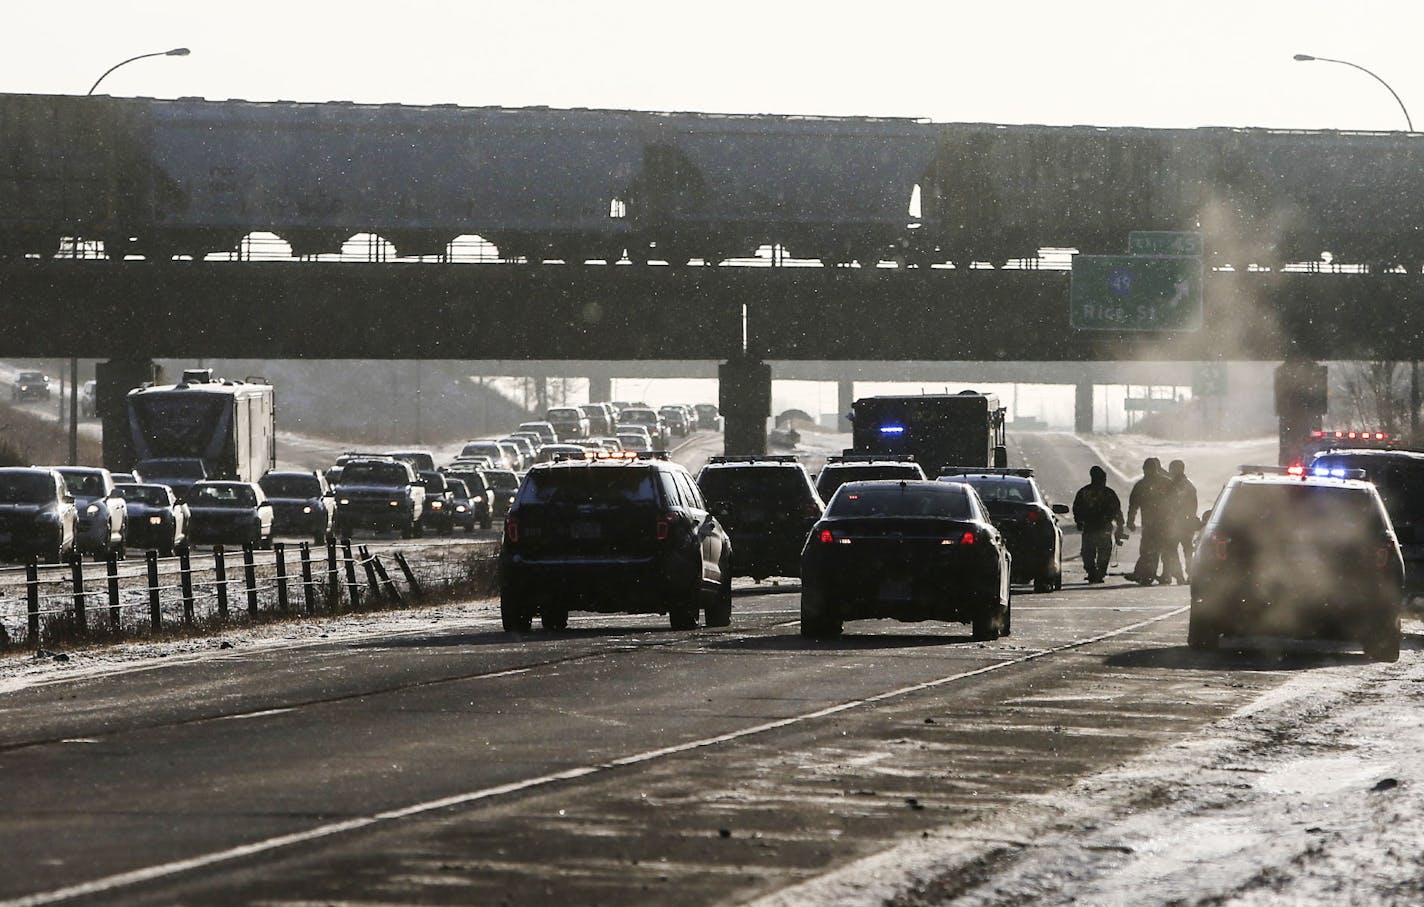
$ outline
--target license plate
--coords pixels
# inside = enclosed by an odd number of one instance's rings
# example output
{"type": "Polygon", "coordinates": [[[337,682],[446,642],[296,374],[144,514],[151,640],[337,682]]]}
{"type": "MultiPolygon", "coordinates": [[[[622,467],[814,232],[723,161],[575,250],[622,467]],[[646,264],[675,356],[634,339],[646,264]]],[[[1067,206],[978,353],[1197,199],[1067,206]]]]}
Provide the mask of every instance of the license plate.
{"type": "Polygon", "coordinates": [[[905,578],[888,578],[883,580],[880,585],[879,598],[883,600],[909,600],[912,596],[912,588],[910,580],[905,578]]]}
{"type": "Polygon", "coordinates": [[[575,522],[570,525],[570,537],[574,539],[596,539],[601,537],[601,527],[598,523],[588,522],[575,522]]]}

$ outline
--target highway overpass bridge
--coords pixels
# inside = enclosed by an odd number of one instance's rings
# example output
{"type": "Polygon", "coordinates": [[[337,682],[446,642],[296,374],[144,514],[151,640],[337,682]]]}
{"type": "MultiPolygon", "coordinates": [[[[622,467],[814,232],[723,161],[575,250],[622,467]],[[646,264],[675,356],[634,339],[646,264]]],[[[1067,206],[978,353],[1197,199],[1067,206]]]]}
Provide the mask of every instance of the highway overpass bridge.
{"type": "MultiPolygon", "coordinates": [[[[1204,276],[1202,325],[1198,331],[1152,332],[1076,330],[1069,320],[1069,272],[1001,269],[668,267],[216,262],[117,262],[32,259],[0,264],[0,297],[6,305],[6,329],[0,336],[0,356],[105,358],[129,361],[134,367],[109,371],[109,380],[124,385],[143,372],[143,362],[158,357],[659,361],[671,359],[809,362],[1188,362],[1303,358],[1413,360],[1424,335],[1424,275],[1404,273],[1309,273],[1208,270],[1204,276]]],[[[743,384],[752,401],[770,392],[743,384]]],[[[760,433],[761,418],[749,416],[746,423],[760,433]]],[[[734,399],[728,415],[738,422],[734,399]]]]}

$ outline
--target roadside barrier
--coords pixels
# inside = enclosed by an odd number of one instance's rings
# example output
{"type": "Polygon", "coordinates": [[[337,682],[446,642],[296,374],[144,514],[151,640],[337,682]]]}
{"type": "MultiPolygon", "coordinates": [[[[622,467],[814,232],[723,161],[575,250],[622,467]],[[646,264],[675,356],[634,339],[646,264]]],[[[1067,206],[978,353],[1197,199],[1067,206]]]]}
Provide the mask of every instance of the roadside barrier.
{"type": "Polygon", "coordinates": [[[304,541],[297,546],[296,565],[290,563],[287,544],[275,542],[270,550],[241,549],[241,571],[227,561],[238,553],[219,545],[202,554],[184,550],[166,559],[151,549],[138,558],[86,562],[77,557],[64,564],[29,563],[17,568],[0,568],[0,643],[38,649],[45,643],[160,632],[164,630],[259,620],[264,614],[289,615],[293,612],[292,584],[301,583],[301,610],[307,615],[414,602],[424,597],[424,585],[451,593],[488,594],[489,588],[466,589],[476,574],[491,575],[497,544],[415,547],[400,551],[373,552],[368,544],[355,548],[344,538],[339,556],[335,540],[327,544],[325,572],[319,572],[319,555],[304,541]],[[393,557],[406,586],[400,588],[386,562],[393,557]],[[229,606],[234,599],[247,605],[235,619],[229,606]],[[358,569],[365,575],[364,587],[358,580],[358,569]]]}

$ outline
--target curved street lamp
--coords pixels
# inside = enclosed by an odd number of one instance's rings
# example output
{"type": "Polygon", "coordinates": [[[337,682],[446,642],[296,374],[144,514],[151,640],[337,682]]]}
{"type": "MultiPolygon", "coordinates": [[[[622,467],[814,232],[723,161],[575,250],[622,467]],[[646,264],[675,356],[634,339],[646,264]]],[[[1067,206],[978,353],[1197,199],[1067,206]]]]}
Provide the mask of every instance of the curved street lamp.
{"type": "MultiPolygon", "coordinates": [[[[1388,90],[1398,104],[1405,118],[1408,131],[1413,132],[1412,121],[1404,103],[1395,90],[1381,77],[1367,68],[1349,61],[1329,58],[1323,58],[1305,54],[1294,54],[1293,59],[1300,62],[1317,61],[1345,65],[1363,72],[1373,78],[1388,90]]],[[[1411,443],[1416,443],[1419,435],[1419,415],[1421,399],[1420,388],[1419,360],[1415,359],[1411,361],[1410,382],[1410,417],[1411,443]]]]}
{"type": "MultiPolygon", "coordinates": [[[[78,357],[70,357],[70,372],[69,450],[68,465],[77,465],[78,457],[78,357]]],[[[112,73],[123,66],[141,59],[163,56],[186,56],[190,54],[190,50],[184,46],[165,51],[142,54],[126,59],[113,65],[98,78],[89,89],[85,96],[92,96],[101,83],[112,73]]],[[[76,257],[78,252],[77,236],[75,242],[75,251],[76,257]]]]}
{"type": "Polygon", "coordinates": [[[95,81],[86,94],[86,96],[92,95],[105,78],[119,68],[135,61],[148,58],[162,56],[186,56],[190,54],[190,50],[184,46],[165,51],[142,54],[124,60],[114,65],[107,70],[95,81]]]}
{"type": "Polygon", "coordinates": [[[1403,101],[1395,91],[1385,80],[1369,69],[1349,61],[1318,57],[1306,54],[1295,54],[1293,60],[1303,62],[1317,61],[1345,65],[1365,73],[1381,84],[1395,99],[1404,115],[1408,131],[1413,132],[1412,121],[1403,101]]]}

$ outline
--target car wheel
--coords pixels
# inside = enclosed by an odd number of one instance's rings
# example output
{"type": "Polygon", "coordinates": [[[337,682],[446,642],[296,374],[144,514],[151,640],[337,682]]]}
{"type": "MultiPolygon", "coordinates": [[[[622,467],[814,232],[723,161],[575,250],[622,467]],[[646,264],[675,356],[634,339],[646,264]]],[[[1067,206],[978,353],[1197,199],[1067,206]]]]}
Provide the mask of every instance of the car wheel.
{"type": "Polygon", "coordinates": [[[832,605],[819,590],[809,589],[803,586],[800,602],[800,632],[803,637],[817,639],[832,639],[840,636],[843,631],[843,623],[837,611],[833,613],[832,605]]]}
{"type": "Polygon", "coordinates": [[[671,630],[689,630],[696,629],[699,610],[699,602],[700,584],[689,591],[685,591],[677,595],[677,599],[669,606],[669,622],[671,630]]]}
{"type": "Polygon", "coordinates": [[[1363,642],[1363,652],[1370,661],[1394,663],[1399,660],[1401,636],[1398,619],[1386,622],[1375,631],[1366,637],[1363,642]]]}
{"type": "Polygon", "coordinates": [[[971,638],[975,641],[991,641],[997,639],[999,635],[997,615],[998,607],[988,610],[982,610],[974,615],[971,626],[971,638]]]}
{"type": "Polygon", "coordinates": [[[543,629],[547,631],[561,631],[567,629],[569,616],[568,608],[561,608],[551,605],[540,608],[540,618],[543,629]]]}
{"type": "Polygon", "coordinates": [[[730,569],[723,570],[723,579],[716,589],[714,602],[705,608],[704,621],[706,627],[725,627],[730,625],[732,612],[732,595],[730,569]]]}
{"type": "Polygon", "coordinates": [[[532,616],[524,610],[523,603],[516,597],[507,593],[502,593],[500,599],[500,607],[502,626],[505,632],[529,632],[532,626],[532,616]]]}
{"type": "Polygon", "coordinates": [[[1193,608],[1189,611],[1187,644],[1189,648],[1200,651],[1215,650],[1219,644],[1220,631],[1197,608],[1193,608]]]}

